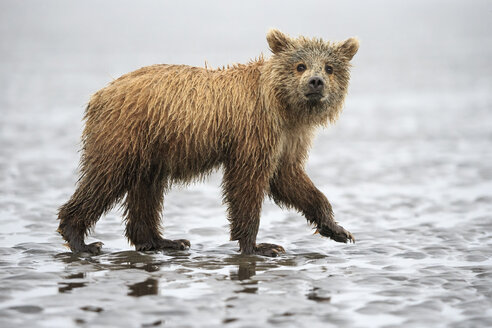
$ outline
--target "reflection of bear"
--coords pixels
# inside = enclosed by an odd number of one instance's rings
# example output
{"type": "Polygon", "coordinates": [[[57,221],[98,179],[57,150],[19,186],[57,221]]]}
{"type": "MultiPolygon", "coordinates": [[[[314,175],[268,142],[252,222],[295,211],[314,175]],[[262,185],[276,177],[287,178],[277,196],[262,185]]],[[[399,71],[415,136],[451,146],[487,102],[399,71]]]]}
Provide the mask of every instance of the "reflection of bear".
{"type": "Polygon", "coordinates": [[[334,221],[331,205],[326,198],[313,184],[304,171],[304,165],[315,128],[336,120],[341,110],[348,86],[350,61],[358,49],[358,41],[352,38],[340,43],[323,42],[319,39],[291,38],[276,30],[271,30],[266,38],[274,56],[267,60],[261,58],[244,65],[240,64],[218,70],[174,65],[153,65],[124,75],[93,95],[87,107],[78,187],[71,199],[59,209],[59,231],[73,251],[99,253],[102,243],[84,244],[84,237],[101,216],[126,195],[124,202],[127,238],[138,250],[183,249],[190,244],[187,240],[169,240],[161,238],[160,221],[164,193],[175,183],[188,183],[205,175],[221,165],[224,169],[223,186],[224,199],[228,209],[232,240],[238,240],[241,252],[274,256],[283,251],[281,246],[270,244],[256,244],[261,208],[264,197],[267,193],[276,203],[297,209],[316,227],[320,234],[341,242],[354,241],[353,236],[334,221]]]}

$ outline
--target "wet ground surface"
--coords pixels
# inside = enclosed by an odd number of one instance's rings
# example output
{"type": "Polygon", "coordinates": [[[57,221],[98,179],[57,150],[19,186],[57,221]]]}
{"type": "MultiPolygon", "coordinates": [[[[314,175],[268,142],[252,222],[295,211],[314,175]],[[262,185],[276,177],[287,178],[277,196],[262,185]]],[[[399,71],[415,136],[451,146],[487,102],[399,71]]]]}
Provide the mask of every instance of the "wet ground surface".
{"type": "Polygon", "coordinates": [[[49,2],[1,2],[0,128],[0,327],[409,327],[492,327],[492,88],[490,3],[477,1],[471,5],[458,2],[416,2],[406,5],[386,5],[382,2],[337,4],[332,21],[319,20],[326,32],[317,34],[313,22],[332,8],[322,8],[313,17],[301,16],[291,2],[271,2],[258,14],[255,5],[227,9],[225,2],[213,9],[190,3],[159,6],[154,2],[140,5],[112,2],[72,5],[49,2]],[[116,76],[144,65],[161,62],[201,65],[206,57],[214,66],[232,61],[244,61],[266,50],[264,31],[274,25],[289,32],[340,38],[355,34],[361,38],[361,49],[354,63],[353,82],[344,113],[337,125],[321,131],[312,151],[307,170],[317,185],[331,200],[338,221],[356,236],[357,244],[339,244],[315,235],[302,217],[265,201],[258,241],[282,244],[288,252],[277,259],[238,255],[236,242],[229,242],[225,209],[221,204],[219,171],[204,183],[171,191],[165,202],[165,234],[170,239],[188,238],[192,245],[191,250],[159,253],[134,252],[124,239],[121,212],[116,209],[100,220],[89,241],[104,241],[103,253],[98,256],[76,256],[67,251],[57,233],[56,209],[72,194],[76,180],[81,119],[88,96],[116,76]],[[259,26],[249,28],[253,16],[259,26]]]}

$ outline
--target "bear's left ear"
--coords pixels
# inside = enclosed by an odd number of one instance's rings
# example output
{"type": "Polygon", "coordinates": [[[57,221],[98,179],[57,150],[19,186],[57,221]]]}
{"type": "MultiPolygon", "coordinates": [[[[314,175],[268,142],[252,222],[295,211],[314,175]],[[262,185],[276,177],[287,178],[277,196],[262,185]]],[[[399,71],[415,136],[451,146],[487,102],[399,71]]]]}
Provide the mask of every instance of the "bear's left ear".
{"type": "Polygon", "coordinates": [[[269,46],[271,50],[274,54],[279,53],[286,49],[291,43],[291,39],[286,35],[276,29],[272,29],[268,31],[267,36],[267,41],[269,46]]]}
{"type": "Polygon", "coordinates": [[[341,56],[345,58],[346,60],[350,61],[357,52],[359,47],[359,40],[353,37],[344,41],[339,45],[337,50],[341,56]]]}

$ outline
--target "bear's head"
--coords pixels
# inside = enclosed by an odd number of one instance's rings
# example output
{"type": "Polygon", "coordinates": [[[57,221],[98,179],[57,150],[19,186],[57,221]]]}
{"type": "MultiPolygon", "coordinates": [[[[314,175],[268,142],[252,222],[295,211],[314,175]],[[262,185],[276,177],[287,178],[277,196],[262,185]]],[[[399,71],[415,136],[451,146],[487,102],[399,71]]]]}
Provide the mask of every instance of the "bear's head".
{"type": "Polygon", "coordinates": [[[343,104],[344,99],[347,92],[350,75],[349,70],[351,66],[350,61],[358,50],[359,44],[357,39],[351,38],[339,43],[326,42],[321,39],[310,39],[303,37],[293,39],[277,30],[270,30],[267,35],[267,40],[273,55],[269,61],[270,65],[269,79],[273,81],[276,95],[281,104],[291,111],[299,111],[299,114],[327,114],[330,120],[335,120],[343,104]]]}

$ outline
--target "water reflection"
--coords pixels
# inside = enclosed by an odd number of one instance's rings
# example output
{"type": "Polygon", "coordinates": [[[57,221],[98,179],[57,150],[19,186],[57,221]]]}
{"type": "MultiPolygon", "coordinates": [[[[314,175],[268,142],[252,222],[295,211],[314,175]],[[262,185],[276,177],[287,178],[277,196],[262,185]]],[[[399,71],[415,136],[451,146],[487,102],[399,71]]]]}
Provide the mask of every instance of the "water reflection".
{"type": "Polygon", "coordinates": [[[161,266],[169,263],[161,260],[157,260],[154,253],[148,253],[133,251],[123,251],[114,253],[108,259],[113,270],[124,269],[130,268],[143,270],[147,272],[154,272],[159,271],[161,266]]]}
{"type": "Polygon", "coordinates": [[[102,312],[105,310],[101,307],[95,306],[88,305],[90,306],[85,306],[80,308],[81,310],[89,312],[93,312],[97,313],[102,312]]]}
{"type": "Polygon", "coordinates": [[[320,288],[314,287],[314,289],[313,287],[307,295],[306,294],[307,299],[317,302],[329,302],[331,301],[331,297],[329,296],[321,296],[319,292],[320,288]]]}
{"type": "MultiPolygon", "coordinates": [[[[159,288],[169,288],[168,283],[172,283],[190,279],[198,282],[205,277],[214,277],[218,280],[229,279],[236,282],[235,294],[258,294],[260,279],[254,279],[257,275],[277,268],[296,267],[301,262],[322,260],[326,255],[315,253],[308,253],[295,256],[284,255],[274,259],[255,256],[246,256],[239,254],[218,255],[214,252],[194,253],[178,253],[166,254],[151,252],[121,251],[112,253],[104,253],[98,256],[86,257],[70,253],[62,253],[55,255],[56,259],[69,264],[84,264],[88,273],[106,271],[106,272],[136,269],[155,274],[137,283],[127,282],[127,295],[137,297],[159,294],[159,288]],[[229,271],[228,275],[223,275],[223,270],[229,271]]],[[[58,293],[67,293],[74,289],[84,287],[89,284],[85,279],[87,273],[80,272],[65,276],[65,280],[59,283],[58,293]]],[[[317,289],[313,289],[306,296],[308,300],[319,302],[329,302],[330,298],[320,294],[317,289]]]]}
{"type": "Polygon", "coordinates": [[[230,274],[230,279],[233,280],[238,280],[240,281],[249,279],[255,275],[256,275],[256,261],[247,261],[239,263],[237,271],[232,271],[230,274]]]}
{"type": "Polygon", "coordinates": [[[80,254],[74,254],[70,252],[59,253],[54,256],[56,259],[68,264],[74,263],[83,264],[95,264],[99,269],[113,270],[136,269],[143,270],[147,272],[155,272],[160,270],[160,267],[170,263],[155,258],[155,253],[146,253],[134,251],[122,251],[120,252],[109,253],[96,256],[84,256],[80,254]]]}
{"type": "Polygon", "coordinates": [[[149,295],[157,295],[158,293],[158,280],[151,278],[149,278],[144,281],[127,286],[129,287],[129,291],[127,295],[131,296],[138,297],[149,295]]]}
{"type": "MultiPolygon", "coordinates": [[[[59,293],[65,293],[77,288],[85,287],[88,283],[84,281],[78,281],[76,282],[61,282],[59,283],[60,287],[58,289],[59,293]]],[[[71,280],[80,279],[84,279],[86,275],[84,275],[86,274],[81,272],[79,273],[71,274],[65,277],[65,279],[73,279],[71,280]]]]}
{"type": "Polygon", "coordinates": [[[85,282],[76,282],[72,283],[61,283],[59,284],[64,286],[58,288],[59,293],[65,293],[77,288],[85,287],[88,284],[85,282]]]}
{"type": "Polygon", "coordinates": [[[258,281],[252,281],[252,282],[241,284],[245,287],[242,289],[235,292],[237,293],[256,294],[258,291],[258,281]]]}
{"type": "Polygon", "coordinates": [[[88,263],[93,261],[91,257],[84,257],[79,254],[75,254],[71,252],[62,252],[64,253],[59,253],[54,256],[54,258],[68,264],[73,263],[81,263],[83,264],[88,263]]]}
{"type": "Polygon", "coordinates": [[[237,271],[230,271],[230,279],[232,280],[239,281],[243,289],[236,291],[236,293],[246,293],[253,294],[258,292],[258,281],[249,279],[256,275],[256,261],[254,258],[244,257],[237,257],[239,260],[238,267],[237,271]]]}
{"type": "Polygon", "coordinates": [[[85,278],[86,274],[82,272],[79,273],[71,274],[65,277],[67,279],[81,279],[85,278]]]}

